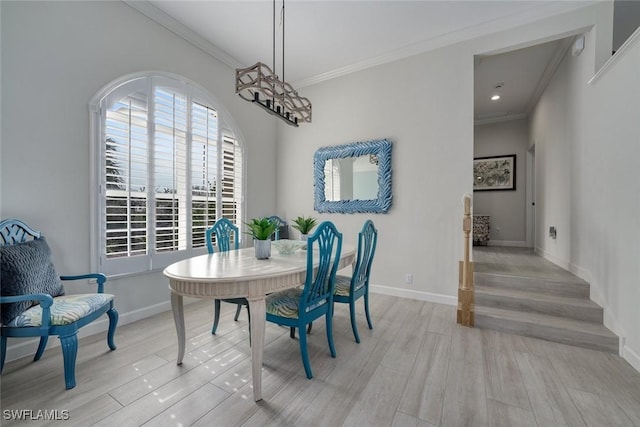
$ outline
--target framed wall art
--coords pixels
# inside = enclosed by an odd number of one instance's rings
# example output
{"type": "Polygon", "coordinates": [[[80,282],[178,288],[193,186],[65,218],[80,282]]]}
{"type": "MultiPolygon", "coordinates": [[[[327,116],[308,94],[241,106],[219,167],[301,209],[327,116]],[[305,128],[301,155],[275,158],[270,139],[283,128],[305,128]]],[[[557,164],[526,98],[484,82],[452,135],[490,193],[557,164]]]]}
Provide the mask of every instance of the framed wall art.
{"type": "Polygon", "coordinates": [[[516,154],[512,155],[485,157],[474,158],[474,191],[516,190],[516,154]]]}

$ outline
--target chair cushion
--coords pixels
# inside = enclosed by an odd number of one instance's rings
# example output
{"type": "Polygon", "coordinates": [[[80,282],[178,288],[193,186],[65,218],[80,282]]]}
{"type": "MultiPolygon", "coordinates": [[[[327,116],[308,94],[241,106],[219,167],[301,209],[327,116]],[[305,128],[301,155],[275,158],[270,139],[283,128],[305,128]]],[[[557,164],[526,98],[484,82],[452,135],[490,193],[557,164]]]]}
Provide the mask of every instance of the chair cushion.
{"type": "MultiPolygon", "coordinates": [[[[108,294],[76,294],[72,295],[55,297],[51,308],[51,326],[68,325],[96,311],[114,299],[114,295],[108,294]]],[[[12,327],[33,327],[41,325],[42,315],[42,307],[38,304],[25,311],[9,322],[7,326],[12,327]]]]}
{"type": "Polygon", "coordinates": [[[351,277],[339,275],[336,275],[336,282],[334,294],[335,295],[348,297],[350,295],[351,277]]]}
{"type": "MultiPolygon", "coordinates": [[[[336,283],[334,295],[349,297],[350,295],[351,277],[348,276],[336,275],[336,283]]],[[[365,283],[363,282],[356,285],[355,291],[363,287],[365,283]]]]}
{"type": "MultiPolygon", "coordinates": [[[[293,318],[299,318],[299,305],[300,297],[304,289],[303,287],[298,287],[268,295],[266,299],[266,312],[273,315],[282,317],[293,318]]],[[[322,300],[309,307],[305,310],[308,312],[325,304],[327,300],[322,300]]]]}
{"type": "MultiPolygon", "coordinates": [[[[53,297],[64,295],[64,288],[55,270],[51,257],[51,251],[44,238],[42,237],[34,240],[0,247],[1,266],[0,270],[1,296],[12,296],[39,293],[49,294],[53,297]]],[[[38,302],[32,301],[22,301],[20,302],[2,304],[2,311],[0,320],[3,325],[7,323],[38,302]]]]}
{"type": "Polygon", "coordinates": [[[299,306],[299,300],[303,290],[302,288],[298,287],[279,292],[273,293],[267,296],[266,301],[266,312],[272,315],[290,318],[298,318],[299,306]]]}

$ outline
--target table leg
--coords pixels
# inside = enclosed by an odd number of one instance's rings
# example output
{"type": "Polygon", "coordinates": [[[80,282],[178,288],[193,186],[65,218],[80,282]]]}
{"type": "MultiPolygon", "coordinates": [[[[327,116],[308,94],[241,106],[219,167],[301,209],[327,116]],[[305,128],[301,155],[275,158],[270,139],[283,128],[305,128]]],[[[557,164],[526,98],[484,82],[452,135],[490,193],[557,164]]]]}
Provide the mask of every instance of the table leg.
{"type": "Polygon", "coordinates": [[[184,314],[183,299],[182,295],[177,294],[173,292],[171,294],[171,303],[176,329],[177,334],[178,346],[177,365],[181,365],[182,363],[185,351],[185,329],[184,314]]]}
{"type": "Polygon", "coordinates": [[[252,374],[254,401],[262,401],[261,388],[262,363],[263,355],[266,317],[265,296],[254,299],[248,299],[251,321],[251,328],[250,332],[251,340],[252,374]]]}

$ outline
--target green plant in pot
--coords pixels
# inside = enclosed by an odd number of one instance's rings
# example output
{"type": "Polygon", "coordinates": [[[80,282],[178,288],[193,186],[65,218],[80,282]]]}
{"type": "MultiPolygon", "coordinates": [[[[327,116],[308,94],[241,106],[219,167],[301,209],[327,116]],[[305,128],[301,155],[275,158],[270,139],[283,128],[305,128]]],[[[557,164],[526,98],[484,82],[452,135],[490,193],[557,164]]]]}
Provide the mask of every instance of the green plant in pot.
{"type": "Polygon", "coordinates": [[[317,223],[316,218],[312,217],[299,216],[293,220],[293,224],[292,227],[298,230],[301,234],[300,239],[302,240],[306,240],[307,236],[313,228],[317,223]]]}
{"type": "Polygon", "coordinates": [[[259,259],[268,259],[271,254],[271,236],[276,230],[278,225],[273,221],[266,217],[261,218],[254,218],[249,222],[245,222],[245,224],[248,228],[249,231],[245,232],[253,237],[254,241],[255,256],[259,259]]]}

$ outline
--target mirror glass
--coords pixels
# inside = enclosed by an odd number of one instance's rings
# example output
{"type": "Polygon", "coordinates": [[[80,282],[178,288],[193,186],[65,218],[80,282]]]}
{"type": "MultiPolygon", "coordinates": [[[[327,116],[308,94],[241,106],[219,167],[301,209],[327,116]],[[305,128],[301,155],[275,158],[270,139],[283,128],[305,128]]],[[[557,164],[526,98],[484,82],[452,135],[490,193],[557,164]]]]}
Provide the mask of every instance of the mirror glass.
{"type": "Polygon", "coordinates": [[[314,157],[315,208],[318,212],[341,212],[345,213],[366,212],[382,213],[387,212],[391,205],[391,143],[387,140],[376,140],[329,147],[325,147],[318,149],[314,157]]]}
{"type": "Polygon", "coordinates": [[[377,160],[374,155],[364,155],[356,157],[337,159],[330,159],[325,162],[325,167],[324,171],[325,179],[325,200],[330,201],[350,200],[354,199],[365,200],[375,200],[378,196],[378,169],[377,160]]]}

